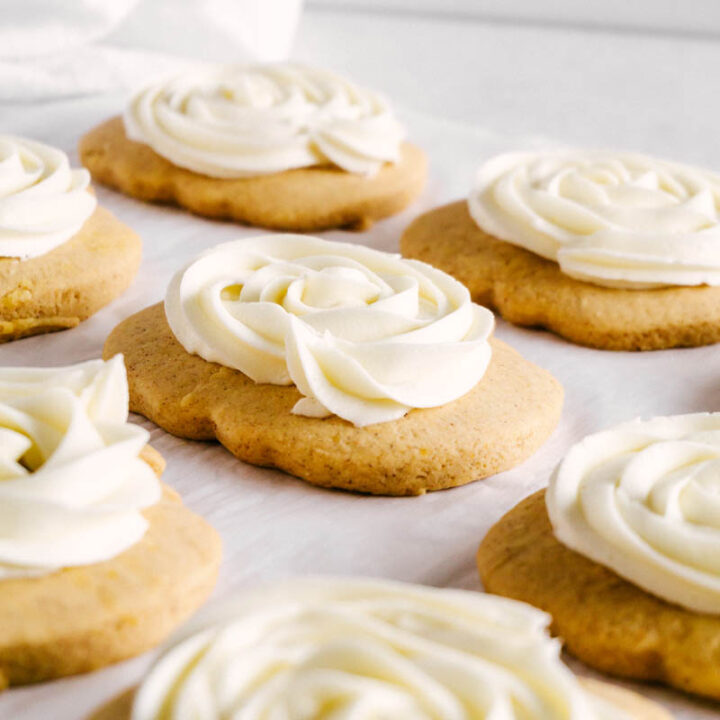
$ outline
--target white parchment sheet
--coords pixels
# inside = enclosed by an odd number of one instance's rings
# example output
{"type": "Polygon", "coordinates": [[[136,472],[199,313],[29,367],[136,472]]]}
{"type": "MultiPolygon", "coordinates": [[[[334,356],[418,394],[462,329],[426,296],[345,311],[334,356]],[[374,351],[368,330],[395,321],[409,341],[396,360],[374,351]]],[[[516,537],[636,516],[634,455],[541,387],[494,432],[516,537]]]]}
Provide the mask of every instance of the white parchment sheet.
{"type": "MultiPolygon", "coordinates": [[[[442,586],[481,590],[474,563],[476,547],[488,528],[515,503],[546,483],[551,470],[568,446],[589,432],[638,416],[720,410],[720,346],[634,354],[597,351],[570,344],[546,332],[516,328],[499,320],[496,335],[560,379],[567,393],[562,421],[553,436],[537,454],[519,468],[468,486],[415,498],[375,498],[318,489],[283,473],[242,464],[217,444],[181,441],[139,417],[134,419],[152,432],[152,443],[168,460],[164,480],[178,490],[189,507],[206,517],[222,534],[225,552],[216,599],[263,580],[310,573],[378,576],[442,586]]],[[[107,334],[121,319],[161,299],[171,274],[206,247],[263,231],[200,219],[177,209],[146,205],[98,186],[98,201],[143,236],[144,260],[135,283],[125,295],[76,329],[0,346],[0,365],[62,365],[98,357],[107,334]]],[[[493,136],[473,128],[397,109],[407,123],[412,140],[426,149],[430,158],[430,182],[421,200],[397,217],[383,221],[366,233],[326,232],[322,236],[395,251],[403,228],[422,211],[465,195],[480,159],[499,150],[532,146],[539,140],[493,136]]],[[[0,718],[7,720],[75,720],[139,680],[155,655],[150,654],[86,676],[6,692],[0,695],[0,718]]],[[[2,128],[63,147],[76,160],[75,146],[80,134],[121,108],[121,97],[108,97],[2,108],[2,128]]],[[[720,718],[716,707],[658,688],[640,688],[675,711],[678,718],[720,718]]]]}

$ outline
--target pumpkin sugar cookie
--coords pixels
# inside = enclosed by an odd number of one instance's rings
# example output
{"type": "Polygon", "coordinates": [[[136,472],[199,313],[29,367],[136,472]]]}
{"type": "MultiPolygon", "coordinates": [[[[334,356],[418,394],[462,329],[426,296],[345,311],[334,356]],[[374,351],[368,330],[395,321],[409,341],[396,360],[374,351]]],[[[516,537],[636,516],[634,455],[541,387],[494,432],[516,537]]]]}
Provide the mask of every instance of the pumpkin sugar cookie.
{"type": "Polygon", "coordinates": [[[122,357],[105,363],[98,360],[64,368],[0,368],[0,628],[0,689],[81,673],[139,654],[156,645],[203,602],[215,584],[221,554],[219,536],[207,523],[184,507],[176,493],[158,481],[165,465],[160,455],[147,445],[148,432],[128,423],[127,385],[122,357]]]}
{"type": "Polygon", "coordinates": [[[484,594],[371,579],[322,578],[293,580],[246,593],[205,617],[192,620],[150,670],[137,692],[125,694],[96,713],[91,720],[160,720],[178,713],[218,720],[244,714],[293,719],[327,717],[326,707],[337,715],[364,720],[379,718],[423,718],[427,720],[480,720],[486,718],[562,718],[568,720],[670,720],[670,715],[656,704],[635,693],[605,683],[577,678],[560,660],[560,644],[546,633],[549,617],[528,605],[484,594]],[[245,673],[239,678],[236,668],[241,660],[245,673]],[[297,638],[302,637],[302,652],[297,653],[297,638]]]}
{"type": "Polygon", "coordinates": [[[541,153],[513,153],[495,157],[482,166],[469,199],[440,207],[417,218],[406,230],[401,241],[402,254],[434,264],[467,285],[476,301],[497,309],[505,319],[519,325],[544,327],[575,343],[608,350],[647,350],[711,344],[720,341],[720,174],[637,154],[590,151],[556,151],[541,153]]]}
{"type": "Polygon", "coordinates": [[[89,174],[85,169],[71,170],[67,156],[58,149],[16,136],[0,135],[0,343],[32,335],[75,327],[119,295],[129,286],[138,269],[141,257],[141,243],[135,233],[98,205],[89,188],[89,174]]]}
{"type": "Polygon", "coordinates": [[[153,306],[123,321],[109,336],[104,351],[106,357],[123,352],[128,372],[131,407],[175,435],[195,439],[217,439],[238,458],[257,465],[277,467],[317,485],[388,495],[414,495],[464,484],[511,468],[533,454],[552,432],[561,413],[562,387],[548,372],[534,365],[506,345],[492,338],[493,314],[471,302],[467,289],[444,273],[421,263],[361,246],[296,235],[271,235],[223,244],[208,251],[174,276],[163,306],[153,306]]]}
{"type": "Polygon", "coordinates": [[[87,133],[78,145],[81,160],[99,182],[145,201],[174,203],[200,215],[281,230],[310,231],[341,227],[365,229],[377,220],[399,212],[415,199],[425,184],[427,170],[424,152],[403,140],[405,132],[382,97],[328,71],[290,64],[207,67],[146,86],[132,97],[122,117],[113,118],[87,133]]]}
{"type": "Polygon", "coordinates": [[[532,495],[508,513],[488,532],[477,553],[480,574],[487,591],[530,603],[553,615],[553,630],[563,638],[569,651],[588,665],[613,675],[663,683],[690,693],[720,700],[720,679],[718,653],[720,646],[720,501],[720,413],[637,420],[588,437],[571,449],[552,477],[549,489],[532,495]]]}

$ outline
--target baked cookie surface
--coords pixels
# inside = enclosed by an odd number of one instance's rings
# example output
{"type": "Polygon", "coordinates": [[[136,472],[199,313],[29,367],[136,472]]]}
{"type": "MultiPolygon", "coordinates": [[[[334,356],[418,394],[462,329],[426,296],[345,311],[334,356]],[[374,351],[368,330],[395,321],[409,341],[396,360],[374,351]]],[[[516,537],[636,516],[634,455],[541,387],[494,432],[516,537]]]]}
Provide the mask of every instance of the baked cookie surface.
{"type": "Polygon", "coordinates": [[[480,545],[477,558],[481,578],[487,591],[527,602],[553,615],[553,631],[562,637],[568,650],[590,666],[617,676],[661,682],[685,691],[720,700],[720,617],[693,612],[658,599],[604,567],[567,548],[555,538],[546,511],[544,490],[526,499],[506,514],[488,533],[480,545]]]}
{"type": "Polygon", "coordinates": [[[561,385],[546,371],[529,362],[500,341],[492,340],[493,355],[488,370],[479,384],[460,399],[438,408],[411,411],[401,420],[358,428],[335,416],[322,419],[292,415],[291,409],[302,396],[295,387],[255,383],[243,374],[187,353],[174,337],[166,321],[163,305],[155,305],[128,318],[114,329],[104,347],[105,358],[124,352],[130,390],[130,407],[175,435],[198,440],[216,439],[241,460],[257,465],[277,467],[317,485],[387,495],[414,495],[464,484],[508,469],[528,458],[546,440],[559,420],[563,395],[561,385]]]}
{"type": "Polygon", "coordinates": [[[720,287],[675,287],[655,289],[623,289],[604,287],[575,279],[563,273],[555,263],[524,249],[492,237],[479,228],[470,215],[465,201],[458,201],[423,214],[407,228],[401,240],[402,255],[427,262],[451,274],[469,288],[475,301],[497,309],[506,320],[519,325],[544,327],[575,343],[608,350],[646,350],[705,345],[720,341],[720,287]]]}
{"type": "Polygon", "coordinates": [[[358,720],[385,718],[437,720],[478,720],[490,718],[588,720],[630,720],[618,709],[629,711],[632,718],[668,718],[655,704],[625,690],[576,677],[561,661],[560,644],[547,634],[548,616],[527,605],[487,594],[448,588],[435,588],[371,579],[325,577],[300,579],[258,589],[226,602],[204,618],[202,613],[176,635],[144,677],[133,699],[127,693],[95,717],[124,717],[130,703],[134,720],[157,720],[186,712],[189,717],[201,717],[228,718],[253,711],[268,717],[281,716],[289,720],[317,720],[339,710],[358,720]],[[296,652],[298,636],[302,637],[302,653],[296,652]],[[238,662],[246,670],[242,677],[237,675],[238,662]],[[255,682],[242,682],[248,676],[255,682]]]}
{"type": "Polygon", "coordinates": [[[399,212],[417,197],[426,182],[427,162],[423,151],[407,142],[402,145],[400,162],[384,165],[377,174],[370,178],[331,167],[304,168],[247,178],[227,179],[209,177],[175,166],[146,145],[128,139],[121,117],[114,117],[87,133],[79,143],[80,159],[97,181],[142,200],[175,204],[202,216],[231,220],[251,225],[284,230],[309,231],[340,227],[365,229],[377,220],[399,212]]]}
{"type": "Polygon", "coordinates": [[[126,290],[137,272],[141,258],[141,243],[139,237],[104,208],[98,207],[74,237],[47,253],[27,260],[0,258],[0,343],[32,335],[75,327],[126,290]]]}
{"type": "MultiPolygon", "coordinates": [[[[215,584],[221,553],[219,536],[206,522],[183,506],[177,494],[165,485],[162,499],[144,512],[150,526],[141,541],[111,560],[93,565],[68,568],[44,576],[3,579],[0,585],[0,688],[37,682],[90,671],[144,652],[162,641],[171,631],[206,599],[215,584]]],[[[158,453],[147,446],[141,456],[159,476],[165,464],[158,453]]]]}
{"type": "MultiPolygon", "coordinates": [[[[589,694],[598,698],[608,704],[611,708],[615,707],[625,713],[628,720],[671,720],[672,716],[662,707],[636,693],[614,685],[593,679],[585,678],[579,678],[581,684],[589,694]]],[[[89,720],[130,720],[135,691],[131,689],[113,699],[92,714],[89,720]]]]}

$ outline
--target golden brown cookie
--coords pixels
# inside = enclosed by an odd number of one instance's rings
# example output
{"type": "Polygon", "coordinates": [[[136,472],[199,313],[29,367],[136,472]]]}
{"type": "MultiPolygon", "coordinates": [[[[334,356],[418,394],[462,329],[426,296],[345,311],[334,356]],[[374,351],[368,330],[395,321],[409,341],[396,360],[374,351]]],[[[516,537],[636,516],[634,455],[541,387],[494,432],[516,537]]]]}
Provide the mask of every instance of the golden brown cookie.
{"type": "Polygon", "coordinates": [[[111,700],[103,705],[90,715],[87,720],[130,720],[135,692],[135,688],[131,688],[111,700]]]}
{"type": "Polygon", "coordinates": [[[682,690],[720,700],[720,617],[696,613],[658,599],[604,567],[565,547],[554,537],[545,506],[543,490],[527,498],[503,517],[489,532],[481,544],[477,557],[481,578],[487,591],[531,603],[553,616],[553,631],[562,637],[569,651],[592,667],[616,676],[661,682],[682,690]]]}
{"type": "MultiPolygon", "coordinates": [[[[638,694],[611,684],[588,678],[579,678],[586,691],[613,707],[615,707],[627,714],[627,720],[671,720],[672,715],[659,705],[645,698],[638,694]]],[[[135,690],[131,688],[104,705],[91,715],[87,720],[130,720],[135,690]]]]}
{"type": "MultiPolygon", "coordinates": [[[[144,512],[150,525],[143,539],[114,559],[94,565],[71,568],[34,578],[4,579],[0,583],[0,689],[90,671],[144,652],[159,643],[206,599],[215,584],[221,555],[220,537],[204,520],[184,507],[176,493],[166,486],[161,501],[144,512]]],[[[152,448],[145,448],[142,457],[160,475],[164,465],[162,458],[152,448]]]]}
{"type": "Polygon", "coordinates": [[[643,290],[608,288],[574,279],[561,272],[558,265],[531,252],[495,238],[481,230],[470,216],[465,201],[458,201],[421,215],[407,228],[401,240],[402,255],[427,262],[451,274],[469,288],[475,301],[497,309],[506,320],[519,325],[544,327],[576,343],[609,350],[646,350],[705,345],[720,341],[720,287],[679,287],[643,290]]]}
{"type": "Polygon", "coordinates": [[[32,335],[75,327],[126,290],[137,272],[141,258],[141,243],[139,237],[104,208],[98,207],[74,237],[44,255],[23,261],[0,257],[0,343],[32,335]]]}
{"type": "Polygon", "coordinates": [[[341,227],[366,229],[375,221],[399,212],[418,196],[426,182],[427,160],[421,149],[407,143],[403,144],[400,160],[394,164],[387,164],[371,178],[328,167],[301,168],[273,174],[239,179],[221,179],[209,177],[175,166],[146,145],[127,139],[121,117],[114,117],[87,133],[78,144],[81,162],[90,170],[95,180],[142,200],[176,204],[202,216],[232,220],[251,225],[281,230],[310,231],[341,227]]]}
{"type": "Polygon", "coordinates": [[[114,329],[103,348],[105,358],[123,352],[128,373],[131,409],[144,415],[174,435],[199,440],[216,439],[243,461],[262,466],[273,466],[320,486],[391,495],[415,495],[468,483],[511,468],[529,457],[548,437],[559,420],[563,395],[561,385],[546,371],[530,363],[502,342],[492,340],[493,356],[487,373],[476,387],[460,399],[442,407],[412,411],[399,420],[359,428],[335,416],[322,419],[293,415],[291,409],[301,396],[294,386],[256,384],[242,373],[187,353],[174,337],[166,321],[162,304],[155,305],[127,319],[114,329]]]}

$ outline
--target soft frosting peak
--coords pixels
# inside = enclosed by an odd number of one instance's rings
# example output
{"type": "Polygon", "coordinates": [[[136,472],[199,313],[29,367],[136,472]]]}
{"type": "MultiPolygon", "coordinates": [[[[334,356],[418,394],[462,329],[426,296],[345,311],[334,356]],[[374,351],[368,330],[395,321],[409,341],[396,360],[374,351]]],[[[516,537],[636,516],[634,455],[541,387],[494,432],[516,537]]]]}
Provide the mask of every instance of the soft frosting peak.
{"type": "Polygon", "coordinates": [[[641,288],[668,286],[720,285],[720,175],[691,166],[637,154],[596,151],[564,150],[538,153],[511,153],[492,158],[480,168],[468,202],[470,213],[481,229],[496,237],[558,262],[564,274],[593,283],[614,287],[641,288]]]}
{"type": "Polygon", "coordinates": [[[88,191],[90,176],[86,169],[70,169],[68,157],[60,150],[40,143],[9,135],[0,135],[0,258],[18,258],[22,260],[42,255],[68,240],[77,233],[96,207],[95,197],[88,191]]]}
{"type": "Polygon", "coordinates": [[[152,469],[138,457],[148,438],[146,430],[128,423],[128,390],[122,355],[105,362],[98,360],[64,368],[0,368],[0,578],[44,574],[64,567],[98,563],[118,555],[143,537],[148,525],[140,511],[158,501],[161,487],[152,469]]]}
{"type": "Polygon", "coordinates": [[[292,412],[319,417],[335,414],[359,426],[401,418],[411,408],[437,407],[456,399],[468,392],[482,377],[492,356],[488,338],[493,328],[493,316],[488,310],[472,303],[466,288],[446,274],[427,265],[365,247],[297,235],[271,235],[227,243],[211,249],[175,275],[167,291],[165,309],[172,332],[187,351],[242,372],[258,383],[295,384],[303,396],[292,412]]]}
{"type": "Polygon", "coordinates": [[[625,717],[616,711],[608,715],[591,701],[559,658],[559,644],[546,634],[549,616],[527,605],[499,597],[456,590],[441,590],[385,581],[321,579],[288,582],[249,595],[203,622],[196,621],[150,671],[134,702],[132,720],[178,720],[190,717],[223,720],[232,718],[288,720],[374,720],[404,718],[415,720],[610,720],[625,717]]]}
{"type": "Polygon", "coordinates": [[[237,178],[280,172],[295,168],[331,164],[349,172],[372,175],[385,163],[397,161],[404,132],[385,100],[378,95],[328,71],[290,64],[208,67],[152,84],[132,96],[124,114],[125,129],[129,138],[146,144],[175,165],[212,177],[237,178]]]}
{"type": "Polygon", "coordinates": [[[720,412],[655,418],[647,421],[635,420],[587,437],[571,448],[555,472],[546,496],[548,512],[556,535],[563,544],[599,563],[656,596],[698,612],[720,614],[720,412]]]}

